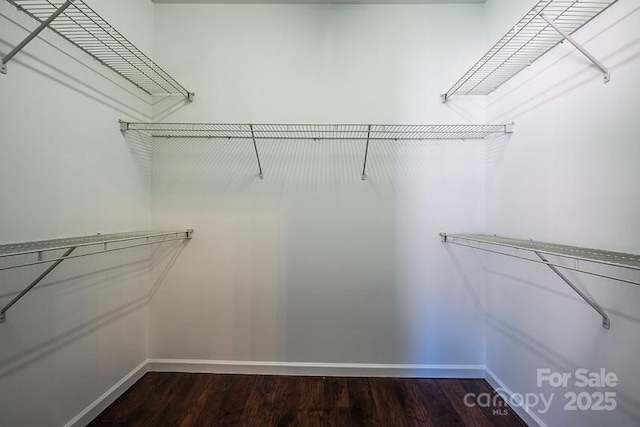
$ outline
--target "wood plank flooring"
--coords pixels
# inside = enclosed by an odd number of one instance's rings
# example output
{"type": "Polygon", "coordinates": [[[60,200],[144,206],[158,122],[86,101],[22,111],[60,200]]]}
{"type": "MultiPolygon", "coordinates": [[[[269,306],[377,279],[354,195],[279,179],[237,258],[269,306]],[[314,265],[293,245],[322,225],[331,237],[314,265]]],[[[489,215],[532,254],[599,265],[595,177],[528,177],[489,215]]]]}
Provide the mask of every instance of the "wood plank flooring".
{"type": "Polygon", "coordinates": [[[491,408],[469,407],[463,403],[466,393],[496,393],[484,379],[415,379],[315,377],[170,373],[151,373],[144,376],[91,423],[89,427],[124,426],[174,427],[209,426],[374,426],[386,427],[409,426],[445,427],[452,426],[481,427],[527,426],[510,408],[505,415],[494,415],[491,408]]]}

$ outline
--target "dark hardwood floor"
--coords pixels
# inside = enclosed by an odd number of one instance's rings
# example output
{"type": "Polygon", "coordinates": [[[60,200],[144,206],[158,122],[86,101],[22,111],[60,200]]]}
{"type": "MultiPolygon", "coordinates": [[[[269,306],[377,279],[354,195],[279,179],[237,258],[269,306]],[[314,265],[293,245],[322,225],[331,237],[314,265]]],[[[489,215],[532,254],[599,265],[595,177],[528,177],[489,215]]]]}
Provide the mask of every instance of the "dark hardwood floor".
{"type": "Polygon", "coordinates": [[[463,401],[467,393],[495,393],[486,381],[478,379],[414,379],[269,376],[169,373],[148,373],[135,384],[91,423],[90,427],[121,426],[182,426],[379,426],[384,427],[407,426],[432,426],[436,427],[459,426],[477,427],[494,426],[525,426],[524,422],[508,408],[502,415],[493,415],[493,408],[469,407],[463,401]]]}

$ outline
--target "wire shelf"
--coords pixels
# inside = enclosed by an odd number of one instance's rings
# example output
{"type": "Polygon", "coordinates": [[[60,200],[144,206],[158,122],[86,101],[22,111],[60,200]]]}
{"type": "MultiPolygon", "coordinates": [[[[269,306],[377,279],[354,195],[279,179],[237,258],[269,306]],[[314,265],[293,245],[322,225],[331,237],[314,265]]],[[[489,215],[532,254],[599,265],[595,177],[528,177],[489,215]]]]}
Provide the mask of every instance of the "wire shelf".
{"type": "Polygon", "coordinates": [[[36,253],[40,252],[61,250],[73,247],[81,247],[102,244],[117,243],[136,240],[175,236],[178,237],[189,233],[188,229],[187,231],[140,231],[124,233],[100,234],[68,238],[16,243],[6,244],[0,245],[0,258],[36,253]]]}
{"type": "Polygon", "coordinates": [[[565,38],[543,18],[542,14],[554,20],[558,27],[562,28],[565,33],[571,34],[590,21],[618,0],[541,0],[502,38],[442,96],[444,102],[454,95],[487,95],[546,53],[565,38]]]}
{"type": "MultiPolygon", "coordinates": [[[[85,3],[81,0],[75,0],[57,17],[49,24],[49,28],[87,53],[102,64],[119,74],[145,92],[151,95],[181,95],[191,100],[193,95],[152,60],[128,40],[85,3]]],[[[66,2],[62,0],[7,0],[12,4],[42,24],[66,2]]]]}
{"type": "Polygon", "coordinates": [[[17,257],[31,254],[31,258],[37,253],[37,260],[30,260],[0,267],[0,271],[43,264],[50,264],[48,268],[10,301],[0,309],[0,323],[4,323],[6,319],[6,313],[39,283],[63,262],[67,260],[100,254],[179,240],[192,239],[193,229],[188,229],[184,231],[141,231],[111,234],[101,234],[68,238],[17,243],[0,245],[0,258],[7,257],[17,257]],[[44,259],[43,252],[52,252],[65,250],[64,254],[54,254],[52,258],[44,259]],[[98,246],[98,248],[90,248],[80,253],[73,253],[79,248],[98,246]]]}
{"type": "Polygon", "coordinates": [[[543,252],[547,254],[609,265],[619,267],[640,270],[640,255],[616,252],[573,246],[503,237],[493,235],[473,234],[446,234],[447,242],[457,239],[481,243],[486,243],[506,247],[531,251],[543,252]]]}
{"type": "Polygon", "coordinates": [[[454,234],[440,233],[442,243],[449,243],[524,260],[530,262],[546,265],[580,297],[602,317],[602,327],[608,330],[611,326],[610,318],[604,309],[560,270],[570,270],[602,278],[610,279],[629,284],[640,285],[640,276],[633,278],[616,276],[602,271],[595,271],[590,268],[582,268],[581,261],[631,270],[635,273],[640,272],[640,255],[550,243],[481,234],[454,234]],[[562,264],[548,260],[545,255],[551,255],[575,260],[573,265],[562,264]],[[519,254],[521,250],[528,251],[535,254],[536,260],[519,254]],[[493,249],[487,246],[514,249],[510,252],[493,249]]]}
{"type": "Polygon", "coordinates": [[[565,245],[530,240],[516,239],[492,235],[474,234],[455,234],[441,233],[443,242],[450,243],[530,261],[549,265],[560,268],[584,273],[595,276],[607,278],[631,284],[640,285],[640,280],[630,280],[596,272],[582,268],[578,264],[571,266],[530,259],[518,254],[504,252],[462,242],[467,242],[492,245],[500,247],[527,251],[539,254],[544,254],[572,259],[578,262],[582,261],[636,271],[640,271],[640,255],[565,245]]]}
{"type": "Polygon", "coordinates": [[[121,122],[121,130],[126,131],[145,131],[152,137],[173,138],[250,139],[263,140],[391,140],[479,139],[483,139],[492,134],[499,133],[512,133],[512,125],[388,125],[374,124],[370,125],[362,124],[225,124],[203,123],[155,123],[121,122]]]}

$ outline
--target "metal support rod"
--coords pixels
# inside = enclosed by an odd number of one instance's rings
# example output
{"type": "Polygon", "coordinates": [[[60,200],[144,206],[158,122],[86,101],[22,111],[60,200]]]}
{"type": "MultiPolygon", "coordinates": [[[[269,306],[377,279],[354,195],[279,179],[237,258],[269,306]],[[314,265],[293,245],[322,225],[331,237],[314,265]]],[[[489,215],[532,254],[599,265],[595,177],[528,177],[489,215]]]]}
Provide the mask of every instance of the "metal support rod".
{"type": "Polygon", "coordinates": [[[371,130],[371,125],[369,125],[368,128],[367,133],[367,137],[365,153],[364,160],[363,169],[361,178],[363,181],[366,180],[366,166],[368,154],[371,130]]]}
{"type": "Polygon", "coordinates": [[[544,20],[560,34],[563,38],[567,40],[586,57],[595,65],[601,70],[604,75],[603,79],[605,83],[610,82],[610,73],[608,69],[597,59],[592,55],[574,39],[554,22],[551,18],[540,12],[540,17],[544,20]]]}
{"type": "Polygon", "coordinates": [[[254,132],[253,126],[252,124],[248,125],[250,126],[251,134],[258,164],[259,170],[259,175],[260,179],[263,179],[263,174],[260,160],[259,155],[257,148],[255,135],[254,132]]]}
{"type": "Polygon", "coordinates": [[[0,72],[6,75],[6,64],[31,41],[54,20],[72,4],[74,0],[68,0],[63,4],[48,18],[44,21],[21,42],[12,50],[5,56],[0,60],[0,72]]]}
{"type": "Polygon", "coordinates": [[[0,311],[0,323],[3,323],[6,319],[6,312],[16,303],[23,297],[52,271],[77,248],[75,247],[70,247],[65,253],[62,257],[57,260],[26,288],[21,292],[12,300],[4,307],[0,311]]]}
{"type": "Polygon", "coordinates": [[[553,265],[540,253],[538,251],[534,251],[537,256],[568,285],[586,302],[595,310],[601,315],[603,319],[602,324],[605,329],[610,329],[610,320],[608,316],[600,306],[593,301],[587,296],[578,288],[563,274],[553,265]]]}
{"type": "Polygon", "coordinates": [[[69,259],[78,258],[100,254],[118,251],[128,249],[141,247],[151,245],[164,243],[165,242],[181,240],[190,239],[190,237],[181,237],[179,238],[165,239],[120,247],[114,248],[76,255],[71,255],[66,257],[54,258],[46,260],[41,261],[37,261],[3,267],[0,268],[0,272],[1,271],[25,267],[35,265],[41,264],[64,259],[69,259]]]}

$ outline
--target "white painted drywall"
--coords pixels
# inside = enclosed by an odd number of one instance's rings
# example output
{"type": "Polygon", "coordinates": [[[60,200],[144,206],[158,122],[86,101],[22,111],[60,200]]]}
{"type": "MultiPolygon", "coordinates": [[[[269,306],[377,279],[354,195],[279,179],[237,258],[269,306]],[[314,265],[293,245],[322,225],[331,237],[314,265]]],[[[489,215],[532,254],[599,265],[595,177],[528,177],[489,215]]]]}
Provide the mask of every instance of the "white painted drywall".
{"type": "MultiPolygon", "coordinates": [[[[640,170],[637,165],[640,158],[640,87],[637,80],[640,70],[640,4],[631,0],[621,0],[574,37],[611,69],[612,81],[605,85],[598,70],[568,44],[564,43],[487,98],[487,119],[517,122],[517,130],[508,144],[491,144],[487,151],[487,232],[504,235],[636,253],[640,253],[640,170]]],[[[488,254],[482,258],[486,264],[487,335],[486,339],[487,365],[513,392],[556,394],[549,413],[539,414],[536,407],[531,409],[549,426],[637,426],[640,422],[640,368],[636,362],[640,346],[640,287],[570,272],[565,273],[607,310],[611,318],[611,330],[607,331],[600,326],[601,318],[545,266],[488,254]],[[618,408],[614,411],[564,411],[565,393],[572,391],[604,391],[591,389],[537,387],[536,374],[539,367],[564,372],[585,368],[593,371],[602,368],[617,374],[620,378],[618,388],[605,390],[616,392],[618,408]]],[[[505,28],[517,20],[512,1],[488,1],[487,6],[496,25],[502,21],[505,28]]],[[[634,274],[613,270],[608,271],[629,278],[634,274]]],[[[456,253],[466,253],[465,248],[455,248],[456,253]]],[[[582,268],[594,267],[582,262],[582,268]]]]}
{"type": "MultiPolygon", "coordinates": [[[[457,260],[471,266],[463,278],[437,235],[442,230],[478,230],[484,227],[484,143],[475,141],[371,143],[367,182],[360,181],[365,144],[361,141],[287,141],[258,143],[266,178],[259,180],[251,141],[168,140],[154,143],[152,197],[153,227],[162,228],[177,221],[194,227],[197,235],[168,269],[159,265],[154,278],[164,277],[151,302],[150,358],[249,361],[483,365],[482,271],[473,256],[457,260]]],[[[195,103],[168,116],[159,109],[155,112],[169,121],[308,123],[462,123],[483,121],[481,100],[468,100],[451,107],[441,105],[438,91],[453,83],[451,70],[464,68],[482,47],[483,39],[473,36],[482,30],[482,6],[302,6],[156,5],[156,57],[197,90],[195,103]]]]}
{"type": "MultiPolygon", "coordinates": [[[[119,131],[118,119],[125,116],[147,119],[152,108],[139,91],[63,41],[46,32],[8,63],[8,75],[0,75],[0,193],[2,200],[0,211],[0,242],[4,243],[141,229],[149,228],[150,188],[149,150],[139,141],[125,141],[119,131]]],[[[8,312],[6,323],[0,325],[0,427],[64,425],[147,358],[147,339],[148,249],[119,252],[65,262],[8,312]]],[[[88,2],[143,49],[153,51],[153,5],[146,1],[102,1],[88,2]]],[[[5,2],[0,3],[0,52],[5,53],[27,34],[19,25],[33,28],[33,21],[5,2]]],[[[0,272],[0,304],[4,305],[45,269],[47,265],[0,272]]],[[[2,265],[17,262],[3,259],[2,265]]]]}

